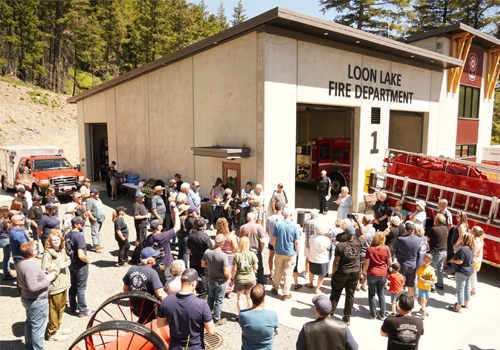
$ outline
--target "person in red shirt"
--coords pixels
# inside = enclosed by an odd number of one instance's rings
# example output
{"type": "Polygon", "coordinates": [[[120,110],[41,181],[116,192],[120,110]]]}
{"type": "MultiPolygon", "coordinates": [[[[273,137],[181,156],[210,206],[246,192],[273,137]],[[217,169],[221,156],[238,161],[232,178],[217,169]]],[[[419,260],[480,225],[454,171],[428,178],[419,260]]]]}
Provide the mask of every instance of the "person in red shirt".
{"type": "Polygon", "coordinates": [[[389,290],[391,294],[392,313],[388,316],[393,316],[397,315],[397,311],[398,295],[402,290],[405,282],[404,277],[400,272],[399,274],[400,267],[400,263],[393,263],[391,266],[393,272],[389,274],[387,279],[390,283],[390,287],[389,290]]]}

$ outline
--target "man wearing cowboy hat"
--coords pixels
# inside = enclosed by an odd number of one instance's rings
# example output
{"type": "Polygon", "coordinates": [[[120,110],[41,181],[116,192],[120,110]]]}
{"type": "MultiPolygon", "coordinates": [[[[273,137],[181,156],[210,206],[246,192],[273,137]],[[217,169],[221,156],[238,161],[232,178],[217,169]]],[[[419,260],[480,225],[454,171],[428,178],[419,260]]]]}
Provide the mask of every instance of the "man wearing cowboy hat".
{"type": "Polygon", "coordinates": [[[163,192],[165,188],[161,186],[156,186],[153,188],[154,194],[151,201],[151,206],[152,212],[155,218],[158,220],[164,221],[166,216],[166,211],[167,211],[164,200],[162,198],[163,192]]]}

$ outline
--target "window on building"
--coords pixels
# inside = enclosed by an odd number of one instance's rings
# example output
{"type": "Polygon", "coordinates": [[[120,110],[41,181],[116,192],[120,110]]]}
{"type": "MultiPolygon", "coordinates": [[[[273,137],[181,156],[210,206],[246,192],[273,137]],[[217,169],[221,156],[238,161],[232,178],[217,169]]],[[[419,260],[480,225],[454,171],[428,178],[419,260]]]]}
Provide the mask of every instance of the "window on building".
{"type": "Polygon", "coordinates": [[[471,157],[475,157],[476,155],[476,145],[458,145],[456,146],[455,157],[458,158],[471,157]]]}
{"type": "Polygon", "coordinates": [[[474,118],[474,119],[478,118],[479,112],[479,103],[480,89],[462,85],[460,86],[459,101],[459,106],[458,117],[461,118],[474,118]]]}

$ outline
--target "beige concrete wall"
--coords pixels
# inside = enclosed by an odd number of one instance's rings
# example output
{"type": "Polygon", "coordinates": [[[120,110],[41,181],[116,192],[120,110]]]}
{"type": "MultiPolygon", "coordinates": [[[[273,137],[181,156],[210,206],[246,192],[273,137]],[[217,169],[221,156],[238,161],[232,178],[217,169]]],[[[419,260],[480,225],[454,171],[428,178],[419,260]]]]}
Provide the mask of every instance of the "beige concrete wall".
{"type": "MultiPolygon", "coordinates": [[[[251,149],[250,158],[233,160],[241,165],[242,185],[248,181],[256,183],[261,180],[257,178],[257,33],[253,32],[193,57],[194,97],[194,134],[193,145],[197,147],[222,146],[239,147],[247,147],[251,149]]],[[[194,179],[202,183],[201,194],[208,197],[210,189],[217,177],[222,177],[222,162],[227,160],[205,157],[195,157],[194,164],[194,178],[189,179],[190,183],[194,179]]]]}
{"type": "MultiPolygon", "coordinates": [[[[114,160],[118,162],[118,151],[117,146],[118,140],[116,120],[115,101],[115,88],[111,88],[105,92],[106,96],[106,103],[107,125],[108,147],[109,162],[112,162],[114,160]]],[[[117,170],[120,171],[122,170],[122,164],[117,164],[117,170]]]]}
{"type": "Polygon", "coordinates": [[[422,123],[423,121],[421,117],[400,115],[391,113],[390,117],[389,138],[389,147],[395,149],[418,153],[422,153],[422,123]]]}
{"type": "Polygon", "coordinates": [[[193,84],[192,57],[148,74],[149,84],[149,136],[149,161],[151,169],[148,176],[161,179],[167,183],[177,172],[183,174],[183,181],[192,182],[194,173],[194,162],[191,149],[193,142],[193,84]]]}
{"type": "Polygon", "coordinates": [[[104,92],[89,97],[83,100],[85,111],[85,123],[106,123],[107,120],[106,115],[106,93],[104,92]]]}
{"type": "Polygon", "coordinates": [[[149,132],[150,124],[148,118],[148,76],[145,75],[123,84],[119,85],[115,88],[116,98],[116,107],[117,161],[119,169],[128,173],[132,172],[137,173],[142,177],[147,178],[151,172],[149,158],[150,147],[149,132]]]}

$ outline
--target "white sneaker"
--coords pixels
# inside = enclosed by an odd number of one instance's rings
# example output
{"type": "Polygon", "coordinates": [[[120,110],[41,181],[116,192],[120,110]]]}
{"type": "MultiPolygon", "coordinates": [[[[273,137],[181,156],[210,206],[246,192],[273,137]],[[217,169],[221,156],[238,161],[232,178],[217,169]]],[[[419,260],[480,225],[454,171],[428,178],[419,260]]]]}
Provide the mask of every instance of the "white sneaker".
{"type": "Polygon", "coordinates": [[[308,279],[309,275],[308,272],[304,271],[302,274],[302,277],[306,279],[308,279]]]}
{"type": "Polygon", "coordinates": [[[56,333],[56,335],[65,335],[70,333],[71,331],[71,329],[69,328],[60,328],[56,333]]]}
{"type": "Polygon", "coordinates": [[[52,341],[56,341],[63,342],[67,340],[68,338],[68,336],[55,333],[57,334],[50,336],[49,340],[52,341]]]}

